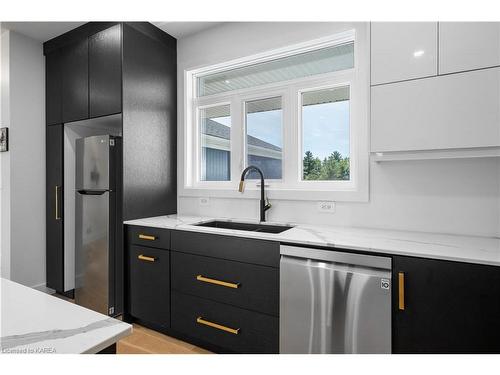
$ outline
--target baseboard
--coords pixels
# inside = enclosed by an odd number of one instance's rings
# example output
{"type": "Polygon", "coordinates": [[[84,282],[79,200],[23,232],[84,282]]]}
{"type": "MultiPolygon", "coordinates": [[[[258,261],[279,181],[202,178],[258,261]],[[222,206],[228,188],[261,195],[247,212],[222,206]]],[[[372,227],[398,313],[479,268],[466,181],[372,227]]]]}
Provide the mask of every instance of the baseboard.
{"type": "Polygon", "coordinates": [[[47,287],[45,283],[40,283],[42,284],[39,284],[32,286],[31,287],[36,290],[43,292],[47,294],[54,294],[55,292],[55,290],[47,287]]]}

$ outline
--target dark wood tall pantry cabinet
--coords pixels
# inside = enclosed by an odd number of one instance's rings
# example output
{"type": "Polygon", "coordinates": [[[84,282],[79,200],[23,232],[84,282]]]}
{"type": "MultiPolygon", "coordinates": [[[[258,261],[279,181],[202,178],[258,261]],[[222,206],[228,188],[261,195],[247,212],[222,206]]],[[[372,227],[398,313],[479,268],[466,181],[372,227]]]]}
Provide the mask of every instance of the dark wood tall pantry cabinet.
{"type": "Polygon", "coordinates": [[[70,291],[64,285],[64,154],[65,125],[72,122],[114,115],[120,116],[123,141],[123,183],[122,214],[124,220],[176,213],[176,203],[176,39],[147,22],[90,22],[44,43],[44,53],[46,60],[46,122],[47,126],[46,187],[46,252],[47,286],[61,293],[70,291]],[[152,152],[156,161],[151,163],[152,152]]]}

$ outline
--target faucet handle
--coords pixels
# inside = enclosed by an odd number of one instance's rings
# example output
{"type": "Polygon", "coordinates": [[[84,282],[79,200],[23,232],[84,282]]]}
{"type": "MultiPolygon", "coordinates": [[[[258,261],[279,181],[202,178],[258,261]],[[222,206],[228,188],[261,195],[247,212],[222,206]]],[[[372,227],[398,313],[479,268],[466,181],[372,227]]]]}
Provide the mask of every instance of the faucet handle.
{"type": "Polygon", "coordinates": [[[272,206],[272,205],[269,200],[270,199],[266,197],[266,203],[265,208],[266,210],[271,208],[272,206]]]}

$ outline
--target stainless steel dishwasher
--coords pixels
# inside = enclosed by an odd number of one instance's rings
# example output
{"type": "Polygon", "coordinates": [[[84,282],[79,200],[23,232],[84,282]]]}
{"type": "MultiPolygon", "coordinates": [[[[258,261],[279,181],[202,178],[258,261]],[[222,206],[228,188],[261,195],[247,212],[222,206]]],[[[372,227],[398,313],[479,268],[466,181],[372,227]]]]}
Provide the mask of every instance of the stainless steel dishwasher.
{"type": "Polygon", "coordinates": [[[313,353],[391,353],[391,257],[372,256],[342,252],[281,245],[280,271],[280,353],[300,354],[313,353]]]}

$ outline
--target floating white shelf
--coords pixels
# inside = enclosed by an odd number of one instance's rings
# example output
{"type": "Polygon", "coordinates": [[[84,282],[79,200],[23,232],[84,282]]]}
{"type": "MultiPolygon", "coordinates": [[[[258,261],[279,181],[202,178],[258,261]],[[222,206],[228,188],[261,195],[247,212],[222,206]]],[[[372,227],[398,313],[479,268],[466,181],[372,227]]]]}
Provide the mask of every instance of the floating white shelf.
{"type": "Polygon", "coordinates": [[[447,159],[487,158],[500,157],[500,147],[486,147],[482,148],[454,149],[428,150],[404,151],[378,152],[371,152],[371,160],[376,162],[393,161],[418,160],[447,159]]]}

